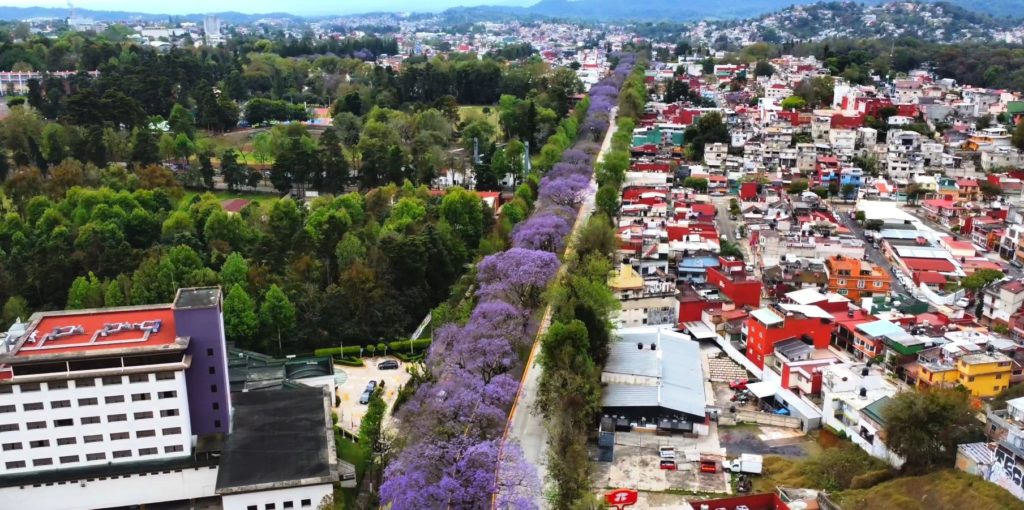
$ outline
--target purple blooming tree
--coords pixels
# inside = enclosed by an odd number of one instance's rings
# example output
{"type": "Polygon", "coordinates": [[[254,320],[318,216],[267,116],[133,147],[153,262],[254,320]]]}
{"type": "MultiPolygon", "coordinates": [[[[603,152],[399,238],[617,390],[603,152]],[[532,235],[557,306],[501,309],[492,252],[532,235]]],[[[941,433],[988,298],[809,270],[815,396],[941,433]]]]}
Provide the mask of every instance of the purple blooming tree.
{"type": "Polygon", "coordinates": [[[479,288],[476,294],[484,299],[502,299],[511,304],[526,309],[532,309],[539,305],[541,295],[559,268],[559,258],[551,252],[515,247],[509,250],[486,257],[478,264],[477,281],[479,288]]]}
{"type": "Polygon", "coordinates": [[[552,180],[554,180],[575,175],[581,175],[589,178],[592,172],[592,169],[589,164],[573,163],[561,162],[555,164],[544,176],[552,180]]]}
{"type": "Polygon", "coordinates": [[[512,235],[513,246],[535,250],[543,250],[557,253],[564,246],[565,240],[572,228],[570,221],[561,215],[551,212],[538,212],[525,221],[517,225],[512,235]]]}
{"type": "Polygon", "coordinates": [[[582,150],[574,148],[570,148],[563,153],[561,162],[573,165],[589,166],[592,160],[592,156],[586,152],[582,150]]]}
{"type": "Polygon", "coordinates": [[[520,445],[513,441],[507,441],[500,452],[498,461],[499,467],[497,483],[497,507],[502,509],[533,510],[538,508],[536,502],[542,494],[538,476],[535,468],[524,459],[520,445]]]}
{"type": "Polygon", "coordinates": [[[526,330],[529,315],[527,311],[500,300],[480,302],[473,311],[467,324],[483,331],[487,331],[508,339],[515,344],[521,344],[528,340],[526,330]]]}
{"type": "Polygon", "coordinates": [[[573,175],[557,179],[550,179],[546,177],[542,179],[538,196],[542,203],[547,203],[570,207],[577,207],[582,203],[585,192],[590,185],[590,179],[581,175],[573,175]]]}

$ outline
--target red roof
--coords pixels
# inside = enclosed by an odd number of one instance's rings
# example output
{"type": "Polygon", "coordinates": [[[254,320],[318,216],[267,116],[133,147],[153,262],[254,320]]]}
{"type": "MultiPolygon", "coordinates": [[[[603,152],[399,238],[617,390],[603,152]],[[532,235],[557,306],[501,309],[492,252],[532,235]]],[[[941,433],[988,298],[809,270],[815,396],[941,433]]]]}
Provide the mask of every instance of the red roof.
{"type": "Polygon", "coordinates": [[[913,279],[919,283],[941,285],[948,283],[945,277],[939,273],[927,271],[915,271],[913,279]]]}
{"type": "Polygon", "coordinates": [[[902,258],[903,262],[907,268],[913,271],[927,271],[952,272],[956,269],[953,263],[946,259],[907,258],[902,258]]]}
{"type": "Polygon", "coordinates": [[[161,346],[173,344],[176,337],[173,311],[169,304],[145,309],[119,310],[115,309],[78,313],[63,313],[44,316],[33,330],[27,331],[28,335],[36,334],[36,341],[27,340],[17,352],[16,356],[28,356],[48,354],[60,354],[74,352],[161,346]],[[122,323],[129,325],[126,330],[102,335],[105,326],[122,323]],[[158,330],[147,332],[136,326],[149,321],[160,321],[158,330]],[[75,333],[57,338],[47,337],[59,328],[73,328],[75,333]]]}
{"type": "Polygon", "coordinates": [[[715,216],[717,211],[714,205],[710,204],[695,204],[690,207],[691,211],[695,212],[701,215],[708,216],[715,216]]]}
{"type": "Polygon", "coordinates": [[[224,211],[229,212],[237,213],[251,202],[246,199],[230,199],[228,200],[222,201],[221,205],[224,211]]]}

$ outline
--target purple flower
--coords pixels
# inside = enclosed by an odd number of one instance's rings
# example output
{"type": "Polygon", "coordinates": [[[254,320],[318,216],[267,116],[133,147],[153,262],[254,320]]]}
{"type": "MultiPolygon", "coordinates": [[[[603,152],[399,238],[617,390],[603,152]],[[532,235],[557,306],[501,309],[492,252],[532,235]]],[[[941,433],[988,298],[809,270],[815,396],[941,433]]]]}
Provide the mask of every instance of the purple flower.
{"type": "Polygon", "coordinates": [[[516,226],[512,236],[513,245],[518,247],[544,251],[557,252],[561,250],[572,227],[570,220],[561,215],[551,212],[534,213],[530,218],[516,226]]]}
{"type": "Polygon", "coordinates": [[[564,206],[575,207],[582,202],[585,192],[590,185],[590,179],[581,175],[572,175],[553,179],[546,177],[542,179],[538,195],[541,202],[564,206]]]}
{"type": "Polygon", "coordinates": [[[558,270],[559,264],[558,257],[551,252],[515,247],[509,250],[486,257],[478,264],[477,281],[479,285],[477,295],[485,299],[502,299],[511,304],[526,309],[531,309],[539,305],[542,292],[558,270]]]}

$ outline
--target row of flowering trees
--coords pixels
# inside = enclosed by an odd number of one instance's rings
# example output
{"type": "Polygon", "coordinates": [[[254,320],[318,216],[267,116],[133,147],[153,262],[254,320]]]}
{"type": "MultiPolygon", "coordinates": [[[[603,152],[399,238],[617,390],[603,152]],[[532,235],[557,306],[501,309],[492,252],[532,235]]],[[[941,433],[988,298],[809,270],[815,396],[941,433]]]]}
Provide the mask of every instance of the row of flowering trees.
{"type": "Polygon", "coordinates": [[[476,306],[464,324],[446,324],[435,331],[433,344],[425,362],[429,375],[399,413],[404,445],[388,466],[380,490],[381,502],[394,510],[417,509],[474,509],[489,508],[535,509],[541,487],[534,468],[524,460],[518,444],[502,442],[502,433],[520,382],[514,376],[530,346],[530,318],[541,308],[545,291],[561,265],[557,254],[564,248],[578,210],[590,188],[593,160],[600,148],[593,142],[607,129],[609,115],[619,88],[632,66],[632,55],[624,55],[614,72],[591,90],[590,101],[579,104],[574,118],[569,116],[541,153],[562,150],[561,159],[549,168],[540,181],[534,213],[516,226],[511,235],[512,247],[484,258],[476,267],[476,306]]]}

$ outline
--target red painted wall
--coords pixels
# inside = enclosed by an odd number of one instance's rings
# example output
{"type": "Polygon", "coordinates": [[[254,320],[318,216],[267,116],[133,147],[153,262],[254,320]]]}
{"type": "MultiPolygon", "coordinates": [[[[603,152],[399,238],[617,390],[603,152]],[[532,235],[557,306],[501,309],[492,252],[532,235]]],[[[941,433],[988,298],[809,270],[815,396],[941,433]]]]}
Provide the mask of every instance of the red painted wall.
{"type": "Polygon", "coordinates": [[[760,301],[762,289],[762,283],[757,280],[744,280],[737,282],[732,280],[716,268],[708,268],[707,272],[708,284],[719,288],[722,294],[726,296],[735,303],[736,307],[749,306],[756,308],[760,306],[760,301]]]}
{"type": "Polygon", "coordinates": [[[804,335],[809,335],[812,339],[813,346],[817,349],[826,349],[829,345],[834,324],[827,319],[813,318],[799,319],[791,316],[786,317],[781,327],[767,327],[752,317],[747,320],[748,332],[746,350],[747,357],[760,368],[764,368],[764,357],[771,354],[774,350],[774,345],[781,341],[793,338],[800,338],[804,335]]]}

